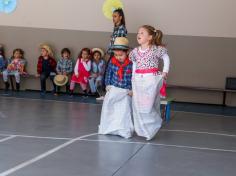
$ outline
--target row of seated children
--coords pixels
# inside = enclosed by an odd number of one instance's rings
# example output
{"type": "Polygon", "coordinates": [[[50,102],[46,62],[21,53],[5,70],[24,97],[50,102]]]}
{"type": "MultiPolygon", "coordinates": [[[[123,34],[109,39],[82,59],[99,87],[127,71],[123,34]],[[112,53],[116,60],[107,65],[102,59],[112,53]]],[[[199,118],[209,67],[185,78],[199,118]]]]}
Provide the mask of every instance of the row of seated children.
{"type": "MultiPolygon", "coordinates": [[[[71,51],[67,48],[62,49],[61,53],[61,57],[57,62],[54,57],[53,52],[50,46],[46,44],[40,45],[41,53],[38,59],[37,68],[37,72],[36,77],[40,78],[41,89],[41,93],[43,96],[46,92],[46,81],[49,77],[53,84],[53,92],[56,96],[60,90],[60,87],[66,85],[66,91],[72,95],[74,91],[75,85],[78,83],[85,94],[88,94],[91,90],[91,93],[95,94],[99,92],[98,90],[102,90],[101,88],[104,71],[105,67],[105,63],[103,59],[104,54],[103,50],[99,48],[95,48],[91,50],[88,48],[83,48],[80,53],[76,62],[75,66],[73,71],[73,62],[71,58],[71,51]]],[[[5,89],[8,90],[9,86],[8,80],[8,75],[14,75],[16,79],[16,87],[19,92],[20,86],[20,77],[22,74],[26,74],[25,68],[26,64],[26,60],[24,58],[24,54],[23,50],[19,49],[14,49],[13,56],[10,63],[5,57],[4,54],[4,50],[1,45],[0,52],[0,69],[3,74],[3,78],[5,83],[5,89]]]]}

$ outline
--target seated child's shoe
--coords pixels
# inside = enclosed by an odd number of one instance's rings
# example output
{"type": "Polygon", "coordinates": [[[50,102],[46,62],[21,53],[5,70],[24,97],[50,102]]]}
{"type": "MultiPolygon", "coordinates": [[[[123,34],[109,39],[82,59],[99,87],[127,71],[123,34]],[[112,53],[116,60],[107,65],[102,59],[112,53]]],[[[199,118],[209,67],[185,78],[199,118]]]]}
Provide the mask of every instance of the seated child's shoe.
{"type": "Polygon", "coordinates": [[[88,98],[88,95],[84,94],[86,95],[81,96],[84,98],[88,98]]]}
{"type": "Polygon", "coordinates": [[[9,90],[9,86],[10,86],[8,82],[5,82],[5,91],[8,91],[9,90]]]}
{"type": "Polygon", "coordinates": [[[104,96],[101,96],[95,99],[98,101],[103,101],[104,100],[104,96]]]}
{"type": "Polygon", "coordinates": [[[70,90],[69,93],[69,94],[72,98],[73,94],[73,90],[70,90]]]}
{"type": "Polygon", "coordinates": [[[81,97],[86,98],[88,97],[88,93],[87,90],[83,90],[84,95],[81,97]]]}
{"type": "Polygon", "coordinates": [[[20,90],[20,83],[16,83],[16,91],[19,92],[20,90]]]}

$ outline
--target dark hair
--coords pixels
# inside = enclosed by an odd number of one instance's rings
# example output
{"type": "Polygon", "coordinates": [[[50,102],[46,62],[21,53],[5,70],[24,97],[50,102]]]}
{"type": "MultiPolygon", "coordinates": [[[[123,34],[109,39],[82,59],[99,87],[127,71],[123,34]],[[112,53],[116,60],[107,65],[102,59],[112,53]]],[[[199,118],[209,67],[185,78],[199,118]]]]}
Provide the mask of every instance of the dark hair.
{"type": "Polygon", "coordinates": [[[152,39],[150,44],[156,45],[159,46],[165,46],[162,42],[163,34],[161,30],[158,30],[153,27],[149,25],[144,25],[140,27],[143,28],[147,30],[148,34],[152,36],[152,39]]]}
{"type": "Polygon", "coordinates": [[[94,58],[95,53],[99,53],[99,54],[101,58],[102,54],[100,51],[97,50],[93,52],[92,55],[94,58]]]}
{"type": "Polygon", "coordinates": [[[63,53],[68,53],[70,56],[71,53],[69,49],[67,48],[63,48],[61,51],[61,55],[65,54],[63,53]]]}
{"type": "Polygon", "coordinates": [[[116,9],[112,12],[114,13],[118,13],[120,17],[121,16],[122,17],[121,22],[120,26],[121,25],[125,25],[124,26],[126,25],[125,20],[125,16],[122,8],[117,8],[119,9],[116,9]]]}
{"type": "Polygon", "coordinates": [[[17,52],[19,52],[20,53],[22,57],[20,58],[24,58],[24,51],[22,49],[18,48],[16,49],[14,49],[13,52],[12,58],[14,58],[14,54],[17,52]]]}
{"type": "Polygon", "coordinates": [[[78,56],[78,58],[82,58],[82,54],[84,51],[87,52],[90,56],[91,54],[91,50],[88,48],[83,48],[80,52],[78,56]]]}

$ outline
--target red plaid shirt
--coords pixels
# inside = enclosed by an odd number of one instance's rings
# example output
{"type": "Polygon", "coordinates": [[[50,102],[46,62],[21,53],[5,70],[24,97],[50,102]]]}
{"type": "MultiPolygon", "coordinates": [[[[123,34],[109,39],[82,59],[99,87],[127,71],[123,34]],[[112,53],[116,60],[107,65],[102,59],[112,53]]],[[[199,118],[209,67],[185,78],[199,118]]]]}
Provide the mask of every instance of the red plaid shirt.
{"type": "MultiPolygon", "coordinates": [[[[52,72],[56,72],[56,67],[57,63],[55,59],[49,56],[48,55],[49,58],[48,59],[51,69],[52,72]]],[[[40,56],[38,59],[37,69],[37,73],[39,74],[43,73],[42,72],[43,58],[44,60],[43,56],[40,56]]]]}

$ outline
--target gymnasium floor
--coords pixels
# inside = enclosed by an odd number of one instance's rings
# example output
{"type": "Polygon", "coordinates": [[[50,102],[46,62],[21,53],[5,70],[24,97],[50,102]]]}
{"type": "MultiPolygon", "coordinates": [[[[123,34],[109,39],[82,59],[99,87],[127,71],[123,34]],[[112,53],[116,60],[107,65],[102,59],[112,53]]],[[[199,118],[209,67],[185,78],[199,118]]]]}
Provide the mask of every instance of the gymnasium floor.
{"type": "Polygon", "coordinates": [[[16,176],[159,176],[235,176],[236,168],[236,108],[223,108],[219,106],[210,106],[187,104],[174,104],[170,123],[165,124],[154,140],[148,141],[136,136],[129,140],[114,136],[105,136],[97,134],[97,127],[100,119],[101,104],[97,103],[93,97],[85,98],[78,96],[71,98],[63,95],[56,97],[49,95],[45,98],[40,97],[37,92],[12,94],[7,95],[0,91],[0,176],[5,176],[9,175],[16,176]]]}

